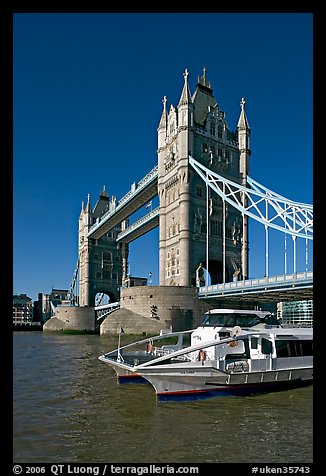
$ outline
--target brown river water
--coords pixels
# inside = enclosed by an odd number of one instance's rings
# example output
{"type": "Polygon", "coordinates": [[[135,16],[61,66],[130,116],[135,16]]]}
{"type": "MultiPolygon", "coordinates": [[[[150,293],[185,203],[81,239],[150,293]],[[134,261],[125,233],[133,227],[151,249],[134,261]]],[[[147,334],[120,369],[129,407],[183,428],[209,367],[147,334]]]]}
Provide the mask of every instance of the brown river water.
{"type": "Polygon", "coordinates": [[[117,346],[117,338],[95,335],[62,335],[36,331],[32,332],[13,332],[13,462],[18,463],[197,463],[313,463],[313,387],[247,397],[216,397],[205,400],[181,402],[158,402],[151,384],[118,384],[113,369],[98,360],[98,356],[117,346]]]}

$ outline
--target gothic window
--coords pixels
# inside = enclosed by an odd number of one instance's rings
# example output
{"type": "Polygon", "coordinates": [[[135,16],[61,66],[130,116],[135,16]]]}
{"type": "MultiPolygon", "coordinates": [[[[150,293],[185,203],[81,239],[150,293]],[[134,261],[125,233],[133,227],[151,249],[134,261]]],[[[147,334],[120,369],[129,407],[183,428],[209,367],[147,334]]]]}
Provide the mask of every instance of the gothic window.
{"type": "Polygon", "coordinates": [[[202,152],[204,153],[208,153],[208,145],[206,143],[202,143],[202,152]]]}
{"type": "Polygon", "coordinates": [[[212,122],[210,124],[210,133],[211,135],[215,135],[215,124],[216,123],[212,122]]]}
{"type": "Polygon", "coordinates": [[[223,128],[220,126],[218,126],[218,133],[217,131],[218,138],[222,139],[223,135],[223,128]]]}
{"type": "Polygon", "coordinates": [[[107,251],[103,252],[103,262],[112,262],[112,254],[113,253],[107,251]]]}
{"type": "Polygon", "coordinates": [[[202,188],[198,186],[197,185],[196,192],[197,197],[202,197],[202,188]]]}
{"type": "Polygon", "coordinates": [[[230,158],[230,152],[227,148],[225,151],[225,159],[227,163],[229,162],[230,158]]]}
{"type": "Polygon", "coordinates": [[[109,271],[104,270],[103,273],[103,279],[109,279],[110,278],[109,271]]]}

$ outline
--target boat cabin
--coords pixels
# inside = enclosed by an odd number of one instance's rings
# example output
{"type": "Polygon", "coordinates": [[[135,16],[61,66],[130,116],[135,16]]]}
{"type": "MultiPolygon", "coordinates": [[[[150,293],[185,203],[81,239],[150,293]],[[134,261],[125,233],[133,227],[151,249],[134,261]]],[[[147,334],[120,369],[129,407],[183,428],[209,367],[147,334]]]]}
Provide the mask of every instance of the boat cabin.
{"type": "Polygon", "coordinates": [[[255,327],[251,330],[237,336],[235,340],[207,348],[206,351],[206,359],[219,361],[221,370],[236,372],[250,372],[303,367],[310,361],[312,364],[313,348],[313,336],[312,329],[284,329],[277,327],[273,327],[265,326],[265,329],[258,325],[255,333],[255,327]]]}
{"type": "Polygon", "coordinates": [[[247,329],[259,324],[275,325],[279,322],[273,314],[267,311],[253,310],[216,309],[214,309],[205,313],[202,323],[191,335],[191,345],[196,345],[197,343],[215,339],[218,340],[233,336],[233,330],[236,328],[247,329]]]}

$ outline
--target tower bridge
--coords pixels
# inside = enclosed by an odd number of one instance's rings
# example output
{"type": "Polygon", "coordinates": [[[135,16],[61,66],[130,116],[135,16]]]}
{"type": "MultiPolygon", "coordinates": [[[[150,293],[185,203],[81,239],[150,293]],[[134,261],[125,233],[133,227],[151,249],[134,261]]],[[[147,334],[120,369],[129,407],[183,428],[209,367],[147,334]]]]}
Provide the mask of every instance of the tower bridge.
{"type": "MultiPolygon", "coordinates": [[[[178,105],[167,107],[167,97],[163,98],[163,109],[157,130],[158,134],[158,163],[148,174],[137,183],[118,201],[103,189],[94,208],[91,207],[89,196],[86,207],[82,206],[79,222],[78,268],[79,274],[79,306],[94,306],[96,295],[109,295],[110,304],[124,299],[128,273],[129,243],[159,226],[159,292],[178,287],[195,289],[197,298],[202,299],[238,296],[237,300],[252,293],[256,299],[278,291],[280,297],[285,298],[285,293],[295,289],[292,299],[302,296],[306,299],[312,299],[312,270],[308,270],[309,262],[309,245],[313,239],[313,206],[296,202],[271,191],[250,177],[250,138],[251,132],[245,109],[245,99],[241,99],[239,120],[233,132],[227,124],[225,112],[220,109],[204,69],[191,96],[188,81],[188,71],[184,71],[184,81],[178,105]],[[288,286],[290,279],[271,279],[269,271],[270,229],[292,237],[293,257],[292,284],[288,286]],[[249,219],[254,220],[265,228],[265,283],[251,282],[251,286],[257,289],[250,291],[249,254],[249,219]],[[160,205],[133,223],[129,223],[133,214],[157,197],[160,205]],[[297,239],[305,240],[305,270],[297,269],[297,239]],[[297,279],[298,272],[304,273],[297,279]]],[[[73,281],[75,287],[77,279],[75,271],[73,281]]],[[[75,292],[71,291],[70,295],[72,300],[75,292]]]]}

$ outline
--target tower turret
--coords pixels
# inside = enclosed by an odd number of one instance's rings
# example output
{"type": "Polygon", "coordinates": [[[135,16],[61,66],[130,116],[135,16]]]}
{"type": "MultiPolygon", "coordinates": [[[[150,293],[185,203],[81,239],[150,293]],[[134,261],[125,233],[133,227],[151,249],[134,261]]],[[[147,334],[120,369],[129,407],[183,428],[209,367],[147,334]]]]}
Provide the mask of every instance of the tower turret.
{"type": "Polygon", "coordinates": [[[158,132],[158,148],[163,147],[164,147],[166,138],[167,130],[167,112],[166,107],[167,99],[165,95],[162,101],[163,103],[163,110],[159,125],[157,130],[158,132]]]}
{"type": "Polygon", "coordinates": [[[239,171],[242,176],[243,180],[244,185],[246,181],[246,176],[249,175],[249,161],[251,152],[250,149],[250,128],[245,111],[245,101],[243,97],[240,103],[241,110],[239,119],[237,127],[238,141],[240,154],[240,158],[239,171]]]}
{"type": "MultiPolygon", "coordinates": [[[[243,97],[240,103],[241,110],[237,128],[238,140],[240,156],[239,165],[239,171],[242,178],[242,185],[246,186],[247,180],[247,175],[249,175],[250,166],[250,128],[245,111],[245,101],[243,97]]],[[[249,274],[249,243],[248,218],[245,214],[243,218],[242,250],[242,274],[244,278],[248,278],[249,274]]]]}

